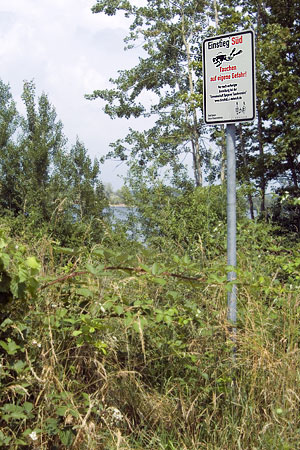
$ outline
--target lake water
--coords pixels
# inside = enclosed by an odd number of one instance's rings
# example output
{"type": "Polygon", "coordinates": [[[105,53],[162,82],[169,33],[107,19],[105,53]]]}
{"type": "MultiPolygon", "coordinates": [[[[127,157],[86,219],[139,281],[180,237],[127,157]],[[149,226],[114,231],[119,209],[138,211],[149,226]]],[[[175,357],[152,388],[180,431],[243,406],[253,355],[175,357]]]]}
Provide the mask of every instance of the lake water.
{"type": "Polygon", "coordinates": [[[131,208],[126,206],[110,206],[108,209],[109,213],[111,214],[113,222],[114,221],[119,221],[117,220],[124,221],[128,218],[128,217],[130,213],[134,212],[135,208],[131,208]]]}

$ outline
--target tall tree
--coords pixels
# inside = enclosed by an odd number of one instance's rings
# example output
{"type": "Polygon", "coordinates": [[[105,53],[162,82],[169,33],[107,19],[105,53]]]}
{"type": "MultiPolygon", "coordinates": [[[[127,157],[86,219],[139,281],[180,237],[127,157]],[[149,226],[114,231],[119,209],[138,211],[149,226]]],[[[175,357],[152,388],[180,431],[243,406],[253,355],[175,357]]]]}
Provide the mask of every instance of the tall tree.
{"type": "Polygon", "coordinates": [[[21,186],[21,162],[20,153],[15,141],[16,141],[16,134],[20,121],[20,117],[17,111],[16,105],[12,97],[9,85],[7,85],[0,79],[0,152],[1,156],[0,161],[0,203],[3,209],[9,209],[16,212],[21,206],[22,202],[20,194],[21,186]]]}
{"type": "MultiPolygon", "coordinates": [[[[70,238],[75,230],[84,233],[85,223],[91,223],[91,218],[102,218],[102,212],[107,203],[100,177],[100,166],[97,160],[92,162],[83,144],[78,140],[71,150],[67,150],[62,123],[57,118],[55,109],[50,103],[47,95],[43,94],[36,99],[34,82],[25,82],[22,97],[26,110],[25,117],[19,116],[8,86],[0,82],[0,137],[1,141],[0,180],[0,201],[3,211],[8,211],[34,225],[46,225],[48,229],[64,240],[70,238]]],[[[99,232],[101,228],[98,224],[92,226],[95,232],[95,238],[99,238],[99,232]]]]}
{"type": "Polygon", "coordinates": [[[19,117],[14,100],[10,91],[10,86],[6,84],[0,79],[0,150],[6,146],[10,143],[13,136],[18,126],[19,122],[19,117]]]}
{"type": "Polygon", "coordinates": [[[51,208],[48,192],[52,170],[57,154],[62,151],[65,145],[66,141],[62,131],[62,123],[57,118],[55,109],[50,103],[47,95],[43,93],[36,102],[35,93],[35,86],[33,82],[25,82],[22,97],[26,110],[26,115],[22,121],[22,128],[23,132],[20,144],[21,151],[23,156],[23,173],[26,180],[26,184],[24,184],[24,210],[31,209],[35,209],[37,215],[43,220],[49,220],[51,216],[51,208]]]}
{"type": "Polygon", "coordinates": [[[104,110],[111,118],[122,117],[155,117],[155,125],[145,131],[139,132],[131,129],[126,138],[111,144],[113,151],[107,156],[133,160],[136,167],[143,171],[149,166],[161,167],[169,165],[176,171],[180,167],[181,157],[189,152],[192,156],[195,183],[200,186],[203,181],[203,151],[200,138],[203,131],[203,125],[197,110],[200,104],[195,88],[196,84],[194,57],[195,46],[201,38],[208,19],[206,12],[207,0],[149,0],[146,5],[139,7],[128,1],[98,0],[96,5],[92,8],[93,12],[114,15],[119,11],[123,11],[127,17],[132,19],[129,36],[125,40],[129,49],[137,42],[142,44],[146,57],[139,57],[139,63],[131,69],[119,71],[118,78],[111,80],[114,89],[97,90],[86,97],[90,99],[100,98],[106,102],[104,110]],[[142,95],[144,91],[150,91],[153,104],[147,109],[142,95]]]}
{"type": "Polygon", "coordinates": [[[261,197],[260,208],[261,212],[265,215],[265,196],[268,186],[273,182],[293,186],[293,190],[298,190],[299,182],[299,75],[299,23],[300,5],[299,0],[224,0],[217,5],[219,29],[221,33],[253,27],[256,33],[257,104],[257,119],[255,123],[250,125],[244,124],[239,128],[238,139],[238,174],[240,179],[250,185],[253,181],[261,197]]]}
{"type": "Polygon", "coordinates": [[[263,80],[268,100],[264,102],[262,114],[265,120],[269,120],[271,124],[267,129],[267,142],[274,147],[275,153],[271,168],[273,172],[277,172],[277,177],[286,178],[287,184],[292,185],[299,195],[300,171],[300,163],[299,159],[300,151],[300,91],[299,87],[300,79],[300,51],[299,47],[300,27],[300,4],[299,0],[278,1],[268,0],[266,4],[267,11],[261,16],[262,26],[266,33],[262,36],[266,42],[263,60],[266,70],[263,75],[263,80]]]}

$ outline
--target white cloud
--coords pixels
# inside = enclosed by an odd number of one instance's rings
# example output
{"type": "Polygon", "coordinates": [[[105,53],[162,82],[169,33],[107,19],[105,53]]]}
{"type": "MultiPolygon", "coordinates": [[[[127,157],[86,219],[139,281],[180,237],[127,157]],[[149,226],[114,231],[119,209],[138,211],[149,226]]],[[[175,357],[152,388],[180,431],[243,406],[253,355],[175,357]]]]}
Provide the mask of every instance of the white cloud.
{"type": "MultiPolygon", "coordinates": [[[[129,125],[129,121],[112,121],[101,112],[101,102],[89,102],[83,96],[97,89],[109,87],[109,78],[116,76],[118,69],[131,67],[137,60],[137,52],[123,52],[123,39],[127,33],[129,23],[121,14],[111,17],[101,14],[91,14],[91,8],[95,1],[84,0],[0,0],[0,38],[1,78],[5,83],[9,82],[15,99],[21,112],[24,110],[20,97],[24,80],[35,80],[37,93],[46,92],[65,128],[65,134],[73,144],[77,135],[84,142],[92,156],[102,156],[109,150],[108,143],[125,135],[129,125]]],[[[106,168],[103,177],[104,181],[115,181],[117,188],[120,184],[116,172],[126,170],[118,168],[111,175],[106,168]]],[[[113,166],[108,165],[111,172],[113,166]]]]}

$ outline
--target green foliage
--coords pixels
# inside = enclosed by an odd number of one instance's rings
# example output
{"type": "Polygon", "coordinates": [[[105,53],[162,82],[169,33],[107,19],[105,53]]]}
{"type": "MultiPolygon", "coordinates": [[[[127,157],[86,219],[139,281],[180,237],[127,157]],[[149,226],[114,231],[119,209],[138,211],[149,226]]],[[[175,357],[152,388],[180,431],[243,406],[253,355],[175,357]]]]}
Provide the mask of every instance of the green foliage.
{"type": "Polygon", "coordinates": [[[140,40],[146,55],[139,58],[139,64],[128,70],[120,70],[118,78],[111,80],[113,89],[97,90],[86,97],[90,99],[102,99],[105,103],[104,110],[111,118],[134,117],[155,118],[154,127],[152,119],[149,130],[137,131],[131,129],[126,137],[111,144],[113,149],[107,156],[129,161],[142,173],[168,165],[176,172],[181,164],[182,155],[192,154],[195,183],[201,186],[203,179],[202,173],[203,167],[204,150],[199,136],[204,126],[199,119],[197,109],[201,103],[199,96],[196,92],[196,82],[194,61],[197,44],[203,36],[204,25],[207,21],[206,3],[192,0],[171,2],[163,0],[151,0],[142,6],[137,6],[129,1],[113,3],[109,0],[98,2],[93,9],[93,13],[104,13],[110,16],[122,11],[131,21],[128,36],[125,40],[127,49],[133,48],[136,41],[140,40]],[[148,109],[141,98],[141,94],[148,91],[152,92],[153,105],[148,109]]]}
{"type": "MultiPolygon", "coordinates": [[[[256,67],[257,89],[257,121],[252,124],[247,124],[240,126],[238,137],[238,174],[239,178],[254,188],[261,198],[260,212],[262,216],[266,216],[265,196],[269,185],[273,182],[283,190],[291,188],[299,197],[299,129],[297,125],[299,121],[299,97],[298,93],[299,79],[299,48],[298,44],[299,28],[299,10],[297,3],[293,1],[288,3],[270,0],[262,4],[258,1],[221,1],[220,6],[219,23],[222,30],[246,28],[250,26],[256,30],[256,67]],[[238,10],[234,16],[230,13],[234,7],[238,10]]],[[[281,216],[283,228],[286,228],[284,212],[281,216]]],[[[280,214],[275,213],[276,223],[280,223],[280,214]]],[[[290,217],[294,227],[293,211],[290,217]]],[[[249,193],[250,209],[252,199],[249,193]]]]}
{"type": "Polygon", "coordinates": [[[34,256],[27,256],[27,250],[25,246],[16,244],[14,240],[7,237],[5,233],[1,230],[0,247],[0,272],[1,276],[0,283],[0,296],[1,310],[0,317],[2,320],[9,310],[14,311],[19,309],[21,304],[26,308],[26,301],[29,297],[34,299],[39,285],[37,278],[41,268],[40,264],[34,256]]]}
{"type": "MultiPolygon", "coordinates": [[[[212,248],[210,258],[203,262],[191,251],[175,255],[172,246],[169,253],[166,236],[164,252],[159,254],[149,247],[136,246],[137,252],[132,252],[133,243],[124,241],[121,247],[113,234],[106,238],[106,247],[97,243],[90,251],[85,247],[74,250],[53,245],[49,240],[36,242],[39,259],[28,254],[25,245],[17,247],[3,234],[1,252],[10,256],[1,258],[11,278],[19,276],[25,277],[27,310],[23,300],[15,298],[7,307],[8,317],[2,317],[0,325],[0,397],[1,425],[0,442],[4,449],[36,445],[63,448],[115,448],[117,435],[124,449],[141,448],[197,449],[202,447],[234,449],[238,439],[242,448],[295,448],[299,440],[293,431],[299,426],[298,390],[299,294],[299,244],[290,246],[286,238],[278,235],[270,225],[243,220],[239,226],[239,264],[237,270],[239,308],[235,363],[232,363],[232,342],[226,318],[227,272],[232,268],[224,266],[224,256],[212,248]],[[30,285],[33,277],[38,283],[33,291],[30,285]],[[37,259],[44,261],[42,271],[38,273],[40,266],[37,259]]],[[[180,200],[178,210],[193,201],[197,206],[206,194],[205,189],[199,189],[180,200]]],[[[222,201],[221,188],[212,190],[213,201],[222,201]]],[[[215,218],[218,222],[220,208],[216,206],[215,218]]]]}
{"type": "Polygon", "coordinates": [[[78,140],[68,153],[66,149],[66,139],[63,134],[63,125],[57,118],[55,109],[51,104],[45,93],[36,99],[34,82],[25,82],[22,96],[26,112],[25,117],[20,117],[11,96],[9,87],[0,82],[0,143],[2,155],[0,165],[0,202],[3,213],[11,217],[10,226],[15,229],[16,234],[25,228],[28,232],[33,231],[38,227],[41,233],[52,233],[55,238],[60,239],[63,245],[74,244],[79,238],[84,240],[88,243],[100,238],[102,231],[103,208],[108,204],[100,178],[100,166],[97,160],[92,162],[83,144],[78,140]],[[86,234],[89,228],[88,239],[86,234]]]}
{"type": "Polygon", "coordinates": [[[210,183],[219,178],[223,185],[225,178],[225,153],[224,130],[213,126],[209,131],[204,128],[201,118],[202,96],[202,77],[201,44],[204,37],[252,28],[256,34],[257,120],[252,124],[244,124],[239,127],[237,135],[238,180],[248,186],[248,197],[250,213],[254,219],[253,198],[260,197],[259,213],[263,217],[267,217],[266,196],[268,189],[274,182],[284,189],[292,185],[299,195],[299,57],[299,5],[296,1],[289,2],[269,0],[265,3],[249,0],[227,0],[211,2],[177,1],[172,2],[151,0],[146,5],[138,6],[128,1],[112,3],[104,0],[97,2],[92,9],[94,13],[103,13],[110,16],[121,12],[131,20],[128,36],[125,40],[128,48],[133,48],[137,41],[141,42],[146,53],[135,67],[128,70],[120,70],[117,78],[111,80],[113,89],[97,90],[87,97],[91,99],[99,98],[105,102],[104,110],[111,118],[122,117],[155,117],[155,125],[146,130],[139,131],[131,130],[126,137],[111,144],[113,149],[107,156],[127,161],[133,176],[139,173],[140,178],[158,178],[161,174],[159,169],[168,167],[177,176],[183,170],[182,156],[191,152],[196,185],[201,185],[206,174],[210,183]],[[145,91],[152,91],[152,106],[148,108],[141,95],[145,91]],[[204,139],[209,135],[217,148],[208,149],[204,139]]]}
{"type": "MultiPolygon", "coordinates": [[[[128,203],[135,207],[133,217],[129,217],[128,226],[133,227],[137,225],[135,232],[155,247],[164,250],[168,247],[177,252],[186,252],[197,258],[204,259],[224,254],[226,246],[226,192],[222,186],[215,186],[181,189],[156,183],[149,187],[139,180],[133,185],[128,197],[128,203]]],[[[238,195],[238,217],[243,218],[245,209],[245,202],[242,195],[238,195]]]]}
{"type": "Polygon", "coordinates": [[[287,187],[285,188],[278,189],[276,197],[271,206],[270,211],[270,215],[273,222],[278,224],[281,228],[281,232],[288,233],[292,237],[293,233],[297,239],[300,231],[300,203],[299,190],[292,187],[287,187]]]}

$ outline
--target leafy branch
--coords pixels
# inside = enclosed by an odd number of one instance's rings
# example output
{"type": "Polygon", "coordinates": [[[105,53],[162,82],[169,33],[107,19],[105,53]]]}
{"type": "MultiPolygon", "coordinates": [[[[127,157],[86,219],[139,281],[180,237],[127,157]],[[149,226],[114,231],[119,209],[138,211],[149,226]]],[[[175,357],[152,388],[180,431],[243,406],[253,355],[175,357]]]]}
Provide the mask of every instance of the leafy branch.
{"type": "MultiPolygon", "coordinates": [[[[41,290],[58,283],[61,283],[73,278],[84,275],[91,274],[96,276],[101,274],[92,273],[90,270],[85,270],[81,271],[75,271],[71,273],[55,279],[50,282],[43,285],[38,289],[41,290]]],[[[135,273],[140,274],[146,274],[150,272],[140,267],[134,268],[135,267],[112,266],[108,266],[101,269],[104,271],[110,271],[114,270],[115,271],[119,270],[127,272],[135,273]]],[[[202,278],[188,276],[165,271],[159,274],[167,277],[171,277],[188,281],[194,282],[205,283],[205,280],[202,278]]]]}

